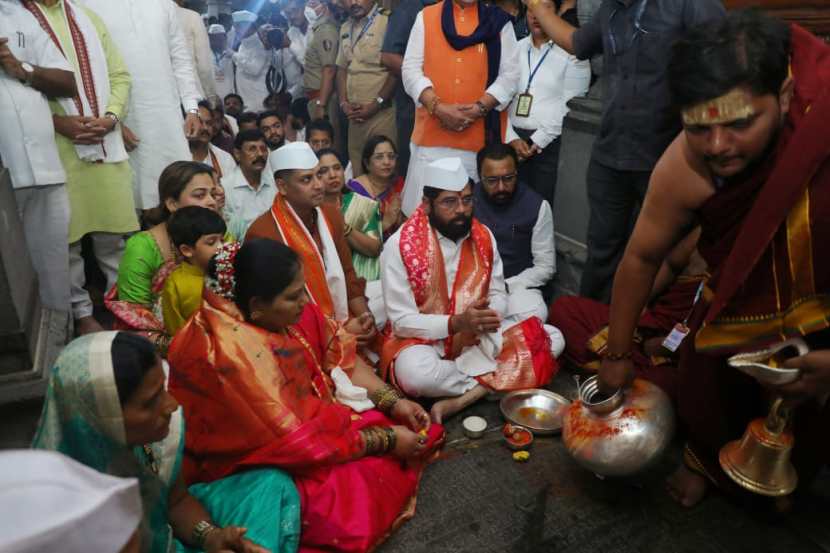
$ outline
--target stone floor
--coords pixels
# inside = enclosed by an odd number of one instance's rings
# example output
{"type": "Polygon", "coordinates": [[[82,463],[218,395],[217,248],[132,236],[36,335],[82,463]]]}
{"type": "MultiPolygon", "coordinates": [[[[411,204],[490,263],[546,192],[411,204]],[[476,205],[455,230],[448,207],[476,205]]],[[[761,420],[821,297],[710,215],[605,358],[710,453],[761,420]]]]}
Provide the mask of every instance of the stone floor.
{"type": "MultiPolygon", "coordinates": [[[[663,479],[672,469],[678,456],[677,449],[651,472],[633,480],[603,481],[578,467],[568,456],[558,436],[536,438],[529,463],[515,463],[500,440],[499,428],[503,422],[496,402],[481,402],[449,422],[447,444],[440,459],[427,469],[421,483],[416,515],[381,547],[378,553],[658,553],[830,553],[830,476],[825,474],[795,512],[786,519],[774,523],[751,514],[713,493],[697,508],[686,510],[674,504],[663,490],[663,479]],[[490,428],[482,439],[470,441],[461,434],[460,420],[471,413],[486,417],[490,428]]],[[[38,400],[0,406],[0,448],[25,447],[33,435],[40,409],[38,400]]],[[[563,372],[551,387],[564,395],[573,397],[573,383],[563,372]]]]}

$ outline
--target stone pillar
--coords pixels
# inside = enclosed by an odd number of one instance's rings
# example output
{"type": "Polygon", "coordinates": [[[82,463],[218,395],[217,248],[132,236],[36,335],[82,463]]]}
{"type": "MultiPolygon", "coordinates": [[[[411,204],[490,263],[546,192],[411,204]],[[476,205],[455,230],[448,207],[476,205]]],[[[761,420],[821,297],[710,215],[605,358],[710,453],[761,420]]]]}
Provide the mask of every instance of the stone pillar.
{"type": "MultiPolygon", "coordinates": [[[[554,202],[554,221],[556,237],[557,263],[557,273],[555,279],[555,295],[577,294],[587,254],[586,240],[589,211],[585,177],[594,141],[599,131],[602,112],[601,88],[597,79],[587,96],[573,99],[568,104],[570,110],[563,123],[556,195],[554,202]]],[[[578,0],[578,11],[580,22],[584,24],[591,19],[602,0],[578,0]]],[[[602,70],[601,55],[591,60],[594,75],[601,76],[602,70]]]]}
{"type": "Polygon", "coordinates": [[[70,318],[68,312],[57,312],[41,307],[38,291],[37,278],[29,258],[8,171],[0,165],[0,404],[39,396],[43,394],[51,367],[57,355],[70,335],[70,318]]]}

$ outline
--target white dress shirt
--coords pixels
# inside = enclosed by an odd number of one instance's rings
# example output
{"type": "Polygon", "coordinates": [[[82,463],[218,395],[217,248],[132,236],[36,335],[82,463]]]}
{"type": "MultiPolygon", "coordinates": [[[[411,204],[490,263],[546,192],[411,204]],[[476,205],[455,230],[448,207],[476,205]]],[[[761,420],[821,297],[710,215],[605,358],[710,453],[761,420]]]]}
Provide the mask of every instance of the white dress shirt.
{"type": "MultiPolygon", "coordinates": [[[[407,272],[400,254],[400,229],[385,243],[381,257],[383,297],[385,302],[388,319],[392,324],[394,333],[401,338],[417,338],[434,341],[448,338],[449,315],[422,314],[419,310],[407,276],[407,272]]],[[[507,309],[507,295],[503,273],[503,265],[497,250],[494,246],[493,259],[493,266],[488,296],[490,303],[489,307],[495,311],[503,318],[507,309]]],[[[462,240],[455,242],[437,233],[439,244],[445,264],[447,293],[451,297],[460,259],[462,240]]],[[[490,233],[492,244],[496,245],[495,237],[490,233]]]]}
{"type": "Polygon", "coordinates": [[[211,50],[214,80],[216,87],[216,94],[223,100],[228,94],[236,92],[233,56],[234,52],[228,49],[223,52],[218,54],[211,50]]]}
{"type": "Polygon", "coordinates": [[[506,138],[507,143],[519,138],[513,129],[518,128],[535,131],[530,138],[534,143],[543,149],[561,134],[563,120],[568,111],[567,103],[571,98],[587,94],[591,76],[590,62],[586,60],[579,60],[549,40],[537,49],[530,35],[518,42],[518,64],[520,72],[515,97],[509,108],[509,123],[506,138]],[[533,78],[529,91],[533,98],[529,117],[520,117],[515,114],[519,96],[527,91],[530,74],[544,57],[533,78]]]}
{"type": "Polygon", "coordinates": [[[236,167],[230,174],[223,178],[222,184],[225,190],[226,200],[224,213],[228,221],[228,231],[240,240],[244,239],[245,233],[254,220],[271,208],[277,191],[276,185],[272,174],[268,171],[263,171],[259,187],[255,189],[249,184],[240,167],[236,167]]]}
{"type": "Polygon", "coordinates": [[[542,287],[553,278],[555,271],[555,249],[553,215],[550,205],[547,201],[542,201],[537,220],[533,228],[531,240],[531,250],[534,264],[520,273],[506,280],[508,288],[512,291],[521,288],[525,289],[542,287]]]}
{"type": "MultiPolygon", "coordinates": [[[[498,78],[485,90],[499,102],[498,110],[503,110],[509,105],[515,93],[519,74],[519,70],[517,66],[518,47],[512,23],[508,21],[502,29],[500,34],[501,42],[501,54],[498,78]]],[[[423,72],[424,56],[425,32],[422,13],[418,13],[411,32],[401,69],[404,88],[409,95],[420,106],[419,99],[424,90],[433,86],[432,82],[423,72]]],[[[480,69],[486,71],[486,68],[480,69]]]]}
{"type": "Polygon", "coordinates": [[[204,24],[200,15],[192,10],[177,6],[177,12],[180,24],[185,35],[192,58],[198,77],[198,84],[203,97],[208,98],[217,95],[213,69],[213,53],[210,47],[209,39],[204,24]]]}
{"type": "MultiPolygon", "coordinates": [[[[39,91],[21,83],[0,69],[0,155],[5,166],[9,168],[13,188],[17,189],[29,187],[65,183],[66,177],[57,149],[51,111],[46,97],[39,91]]],[[[0,37],[8,38],[7,46],[18,60],[36,66],[73,72],[73,68],[40,26],[32,14],[16,1],[0,0],[0,37]]]]}
{"type": "Polygon", "coordinates": [[[190,160],[191,156],[183,127],[182,107],[187,111],[196,110],[201,95],[191,53],[179,22],[175,4],[169,0],[78,0],[99,15],[108,28],[128,68],[132,78],[129,108],[125,123],[141,140],[140,144],[130,155],[130,162],[134,172],[136,207],[140,209],[155,207],[158,203],[158,179],[164,168],[174,161],[190,160]]]}

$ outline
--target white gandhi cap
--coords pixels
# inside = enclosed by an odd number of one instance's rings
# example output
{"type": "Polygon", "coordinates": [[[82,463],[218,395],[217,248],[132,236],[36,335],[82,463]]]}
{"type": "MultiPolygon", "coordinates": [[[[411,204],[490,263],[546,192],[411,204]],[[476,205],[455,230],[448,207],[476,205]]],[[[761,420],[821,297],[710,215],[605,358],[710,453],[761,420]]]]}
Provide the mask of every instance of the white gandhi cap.
{"type": "Polygon", "coordinates": [[[271,153],[269,159],[270,166],[272,171],[276,172],[284,170],[309,170],[315,168],[318,164],[318,158],[310,146],[305,142],[292,142],[281,147],[271,153]]]}
{"type": "Polygon", "coordinates": [[[232,13],[232,17],[233,23],[252,23],[256,22],[258,17],[256,14],[246,10],[240,10],[232,13]]]}
{"type": "Polygon", "coordinates": [[[142,504],[137,480],[133,478],[118,478],[100,473],[57,452],[40,450],[11,450],[0,454],[0,518],[3,522],[3,530],[0,534],[0,550],[9,553],[29,553],[52,551],[71,553],[91,552],[118,553],[133,535],[142,518],[142,504]]]}
{"type": "Polygon", "coordinates": [[[424,185],[430,187],[453,192],[458,192],[462,191],[469,181],[469,176],[460,158],[444,158],[433,162],[428,165],[425,172],[424,185]]]}
{"type": "Polygon", "coordinates": [[[208,30],[208,34],[226,34],[226,31],[223,25],[219,24],[213,24],[209,26],[208,30]]]}

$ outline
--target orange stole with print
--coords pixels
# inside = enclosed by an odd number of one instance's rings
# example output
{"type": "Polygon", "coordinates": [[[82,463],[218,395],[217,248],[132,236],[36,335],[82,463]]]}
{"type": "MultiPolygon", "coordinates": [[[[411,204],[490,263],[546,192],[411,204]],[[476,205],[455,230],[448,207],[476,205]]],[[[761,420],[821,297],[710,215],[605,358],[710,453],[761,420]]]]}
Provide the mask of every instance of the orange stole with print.
{"type": "MultiPolygon", "coordinates": [[[[493,240],[486,228],[474,218],[469,238],[462,244],[459,264],[454,283],[452,297],[448,296],[444,261],[435,231],[431,228],[428,218],[421,205],[401,228],[400,251],[410,285],[420,312],[424,314],[460,314],[475,302],[488,296],[493,266],[493,240]]],[[[538,319],[532,318],[513,326],[503,333],[503,347],[497,358],[497,370],[477,378],[481,384],[496,390],[510,390],[538,386],[549,380],[554,374],[555,363],[551,355],[549,338],[538,319]]],[[[430,344],[427,340],[395,337],[389,323],[384,330],[380,364],[383,378],[395,383],[394,364],[399,353],[411,345],[430,344]]],[[[476,336],[468,333],[457,333],[444,340],[445,359],[455,359],[463,349],[476,343],[476,336]]]]}
{"type": "MultiPolygon", "coordinates": [[[[483,43],[458,51],[448,43],[441,26],[442,2],[423,8],[424,38],[424,52],[423,73],[433,83],[433,89],[444,104],[474,104],[484,93],[487,87],[487,50],[483,43]]],[[[433,147],[447,147],[476,152],[485,146],[485,133],[484,118],[479,118],[463,132],[456,132],[445,129],[437,118],[430,115],[423,106],[417,106],[412,142],[420,146],[433,147]]],[[[453,4],[453,11],[457,33],[470,36],[478,26],[478,12],[474,5],[464,10],[453,4]]],[[[504,141],[507,124],[507,110],[500,112],[502,135],[504,141]]]]}
{"type": "MultiPolygon", "coordinates": [[[[312,300],[320,309],[325,316],[331,319],[335,318],[334,305],[328,285],[326,275],[325,264],[319,249],[303,223],[288,205],[284,196],[279,192],[274,201],[271,211],[279,233],[285,244],[297,253],[302,260],[305,279],[305,287],[312,300]]],[[[322,212],[318,212],[327,225],[330,233],[334,236],[331,225],[322,212]]]]}

